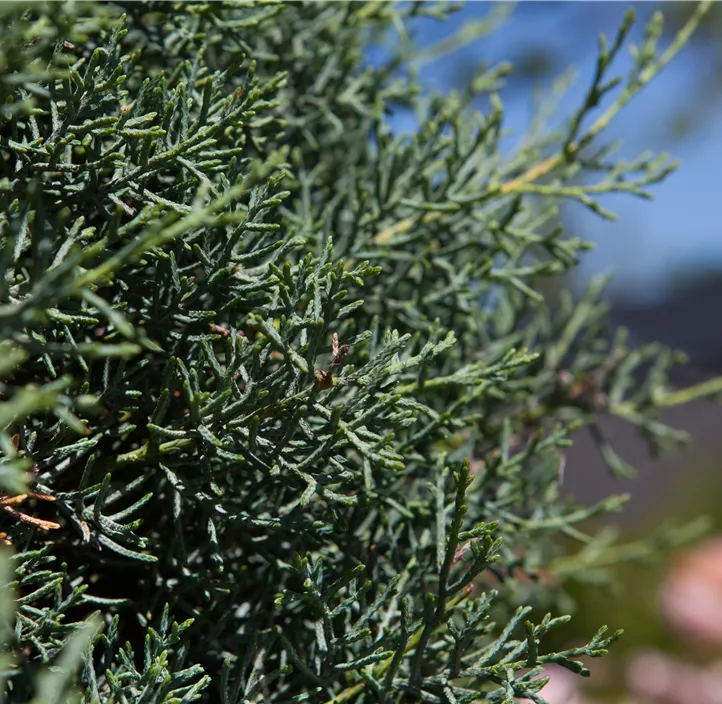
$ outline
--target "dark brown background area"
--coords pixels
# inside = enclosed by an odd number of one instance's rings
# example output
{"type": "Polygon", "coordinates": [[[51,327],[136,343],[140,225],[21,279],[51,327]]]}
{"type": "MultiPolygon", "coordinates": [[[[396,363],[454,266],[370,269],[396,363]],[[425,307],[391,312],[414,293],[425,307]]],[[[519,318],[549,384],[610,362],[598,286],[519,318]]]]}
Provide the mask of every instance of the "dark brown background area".
{"type": "MultiPolygon", "coordinates": [[[[583,429],[574,436],[574,444],[567,452],[565,488],[584,504],[592,503],[612,494],[630,492],[632,497],[621,517],[616,515],[608,518],[629,525],[643,520],[663,502],[672,501],[681,486],[695,481],[695,473],[712,470],[717,472],[716,459],[722,449],[722,406],[707,399],[668,409],[661,414],[661,421],[690,433],[690,445],[656,459],[650,457],[645,441],[633,427],[615,418],[604,418],[600,423],[619,455],[639,471],[639,476],[630,480],[611,477],[589,432],[583,429]]],[[[690,283],[662,302],[650,307],[635,307],[621,302],[613,305],[611,316],[614,326],[626,326],[630,332],[630,342],[640,344],[645,342],[658,341],[686,352],[690,363],[673,371],[671,382],[681,388],[722,374],[722,278],[714,278],[690,283]]]]}

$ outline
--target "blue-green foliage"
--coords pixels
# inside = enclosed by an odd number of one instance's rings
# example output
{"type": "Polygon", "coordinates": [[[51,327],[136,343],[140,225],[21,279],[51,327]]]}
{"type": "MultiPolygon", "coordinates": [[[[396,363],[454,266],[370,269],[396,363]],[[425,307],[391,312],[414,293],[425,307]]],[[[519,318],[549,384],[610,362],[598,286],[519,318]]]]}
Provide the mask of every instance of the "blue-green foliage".
{"type": "Polygon", "coordinates": [[[580,302],[566,297],[553,313],[543,300],[544,281],[569,271],[586,245],[563,235],[556,217],[559,202],[572,199],[609,218],[598,199],[614,191],[641,195],[672,168],[661,158],[614,163],[602,133],[612,118],[677,51],[705,11],[701,6],[668,51],[656,52],[660,18],[654,18],[634,68],[614,99],[608,69],[631,27],[631,15],[610,49],[602,42],[597,75],[581,108],[559,133],[539,122],[515,152],[502,155],[504,65],[481,70],[465,92],[431,96],[413,78],[415,55],[402,30],[418,14],[447,15],[452,5],[373,3],[128,3],[3,4],[0,49],[0,342],[3,529],[14,546],[15,617],[3,670],[10,701],[61,701],[65,685],[33,674],[59,657],[78,667],[76,700],[96,703],[275,702],[539,701],[541,667],[554,662],[586,675],[579,656],[601,656],[613,639],[602,629],[583,647],[557,652],[545,646],[545,634],[569,620],[543,613],[557,610],[564,578],[601,576],[584,550],[554,578],[555,559],[567,554],[561,536],[606,554],[582,526],[588,518],[621,505],[623,497],[580,508],[560,496],[564,449],[575,426],[591,424],[612,471],[629,471],[594,424],[602,413],[617,415],[638,426],[656,448],[680,437],[655,419],[659,408],[720,390],[718,384],[681,392],[667,389],[666,373],[678,357],[654,346],[632,351],[621,334],[609,341],[600,280],[580,302]],[[402,36],[385,65],[366,67],[365,50],[391,33],[402,36]],[[414,109],[422,126],[412,135],[391,133],[389,112],[414,109]],[[95,611],[103,625],[98,631],[63,644],[95,611]],[[45,501],[19,497],[26,483],[45,501]]]}

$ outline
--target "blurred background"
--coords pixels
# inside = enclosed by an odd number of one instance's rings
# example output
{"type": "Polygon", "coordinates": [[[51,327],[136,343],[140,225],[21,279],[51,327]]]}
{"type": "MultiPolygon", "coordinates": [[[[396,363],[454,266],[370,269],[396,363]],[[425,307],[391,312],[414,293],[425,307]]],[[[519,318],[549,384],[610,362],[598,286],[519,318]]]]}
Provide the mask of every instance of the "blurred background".
{"type": "MultiPolygon", "coordinates": [[[[701,400],[663,414],[662,420],[691,434],[689,447],[656,460],[649,457],[645,444],[630,427],[608,420],[604,426],[619,455],[640,471],[635,481],[611,478],[591,438],[582,430],[568,454],[564,486],[586,505],[612,494],[630,492],[632,497],[623,513],[607,519],[628,543],[661,527],[708,514],[712,527],[706,535],[678,550],[668,549],[643,566],[631,564],[615,570],[616,588],[581,585],[573,590],[572,642],[586,640],[602,622],[627,631],[608,658],[590,664],[590,686],[580,687],[579,677],[557,670],[542,694],[550,703],[614,701],[680,704],[722,704],[722,481],[719,458],[722,447],[722,406],[701,400]]],[[[722,186],[722,3],[716,3],[687,47],[620,114],[606,134],[606,141],[623,140],[620,158],[632,158],[647,150],[670,153],[681,162],[678,170],[654,188],[655,203],[620,195],[602,201],[619,216],[616,223],[606,222],[576,204],[564,208],[562,216],[567,234],[597,243],[565,285],[580,291],[594,274],[610,270],[616,275],[608,291],[613,325],[628,327],[632,342],[658,341],[686,351],[691,362],[671,381],[685,386],[722,374],[722,218],[719,213],[722,186]]],[[[444,40],[461,30],[471,39],[452,51],[417,66],[423,83],[441,92],[463,87],[481,66],[510,61],[515,67],[500,95],[505,103],[505,126],[524,135],[534,113],[534,93],[551,91],[555,82],[572,68],[574,79],[557,112],[562,119],[580,104],[595,69],[598,34],[613,38],[631,5],[638,16],[628,44],[639,44],[652,13],[662,11],[665,21],[661,47],[665,47],[694,9],[693,2],[585,3],[547,2],[504,3],[468,2],[446,22],[420,17],[411,26],[412,37],[420,46],[442,48],[444,40]],[[479,36],[482,21],[499,22],[495,31],[479,36]]],[[[633,63],[628,48],[617,58],[614,75],[626,75],[633,63]]],[[[397,114],[394,119],[397,130],[414,130],[413,116],[397,114]]]]}

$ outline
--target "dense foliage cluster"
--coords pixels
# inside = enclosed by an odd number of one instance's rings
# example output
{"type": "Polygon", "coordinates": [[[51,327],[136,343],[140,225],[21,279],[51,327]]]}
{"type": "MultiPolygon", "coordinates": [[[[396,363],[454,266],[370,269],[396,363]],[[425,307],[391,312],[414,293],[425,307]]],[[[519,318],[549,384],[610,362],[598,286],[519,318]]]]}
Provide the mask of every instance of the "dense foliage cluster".
{"type": "Polygon", "coordinates": [[[498,93],[508,66],[481,67],[465,91],[439,97],[423,90],[414,73],[419,54],[405,34],[418,15],[446,16],[454,7],[423,3],[3,3],[0,36],[0,434],[3,532],[14,553],[3,562],[2,670],[9,700],[113,702],[464,702],[539,699],[542,665],[554,662],[586,675],[580,656],[601,656],[614,638],[601,629],[586,645],[561,652],[547,646],[547,634],[569,620],[558,612],[565,579],[598,577],[607,547],[584,529],[586,519],[622,504],[620,496],[593,507],[578,507],[562,496],[563,451],[575,426],[591,425],[612,471],[629,471],[595,425],[600,414],[614,414],[635,424],[657,450],[680,437],[657,420],[658,409],[718,390],[718,384],[683,391],[668,389],[666,373],[679,357],[656,346],[630,350],[623,334],[608,336],[601,280],[580,301],[568,296],[552,311],[541,294],[545,281],[569,271],[586,245],[559,229],[557,206],[571,199],[609,218],[598,198],[614,191],[642,195],[672,169],[663,158],[615,161],[602,133],[615,115],[679,50],[706,10],[701,6],[668,50],[657,52],[662,18],[654,17],[630,75],[620,82],[607,74],[633,23],[631,14],[610,46],[601,43],[596,75],[583,103],[561,131],[549,130],[541,117],[513,151],[502,147],[504,111],[498,93]],[[420,127],[411,134],[395,134],[389,124],[393,111],[414,111],[420,127]]]}

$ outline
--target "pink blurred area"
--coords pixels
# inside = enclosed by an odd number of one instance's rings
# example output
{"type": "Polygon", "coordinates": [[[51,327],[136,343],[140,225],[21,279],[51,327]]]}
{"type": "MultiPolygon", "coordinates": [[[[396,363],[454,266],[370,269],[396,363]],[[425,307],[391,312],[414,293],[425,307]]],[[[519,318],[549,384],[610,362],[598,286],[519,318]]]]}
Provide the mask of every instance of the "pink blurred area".
{"type": "Polygon", "coordinates": [[[641,654],[632,659],[627,669],[627,685],[634,701],[662,704],[722,704],[722,663],[717,663],[706,667],[702,667],[676,660],[660,652],[650,652],[641,654]]]}
{"type": "MultiPolygon", "coordinates": [[[[706,644],[718,646],[722,645],[722,537],[714,537],[693,550],[686,552],[672,564],[661,590],[662,611],[667,622],[680,636],[693,639],[706,644]]],[[[722,703],[722,682],[720,682],[720,700],[722,703]]]]}
{"type": "Polygon", "coordinates": [[[539,695],[545,699],[549,704],[589,704],[589,700],[584,697],[581,690],[578,676],[563,668],[558,666],[547,666],[543,675],[550,677],[549,682],[539,691],[539,695]]]}

